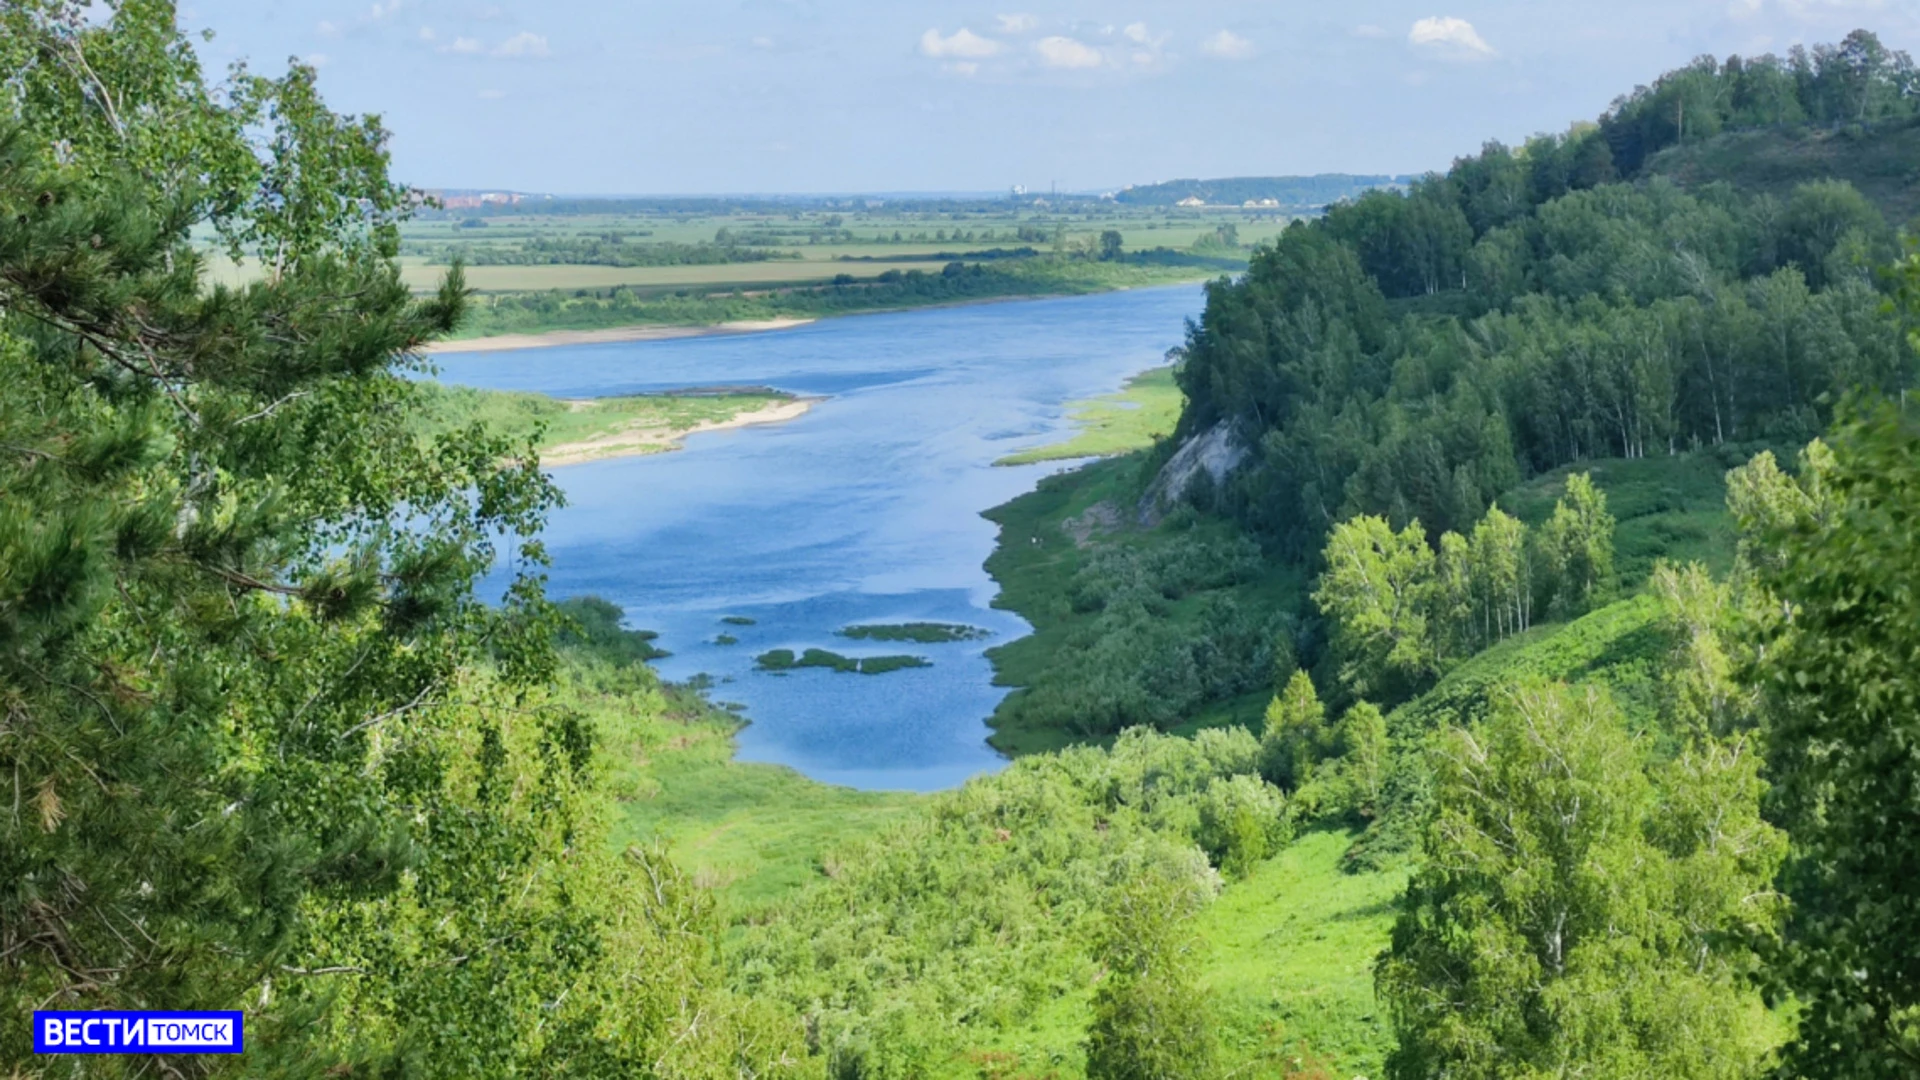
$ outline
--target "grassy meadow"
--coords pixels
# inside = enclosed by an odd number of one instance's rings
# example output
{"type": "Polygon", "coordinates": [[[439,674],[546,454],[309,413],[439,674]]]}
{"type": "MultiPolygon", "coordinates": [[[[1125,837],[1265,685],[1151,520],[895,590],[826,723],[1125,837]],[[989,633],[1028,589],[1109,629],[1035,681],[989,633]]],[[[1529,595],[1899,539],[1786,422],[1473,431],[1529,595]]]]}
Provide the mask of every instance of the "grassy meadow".
{"type": "Polygon", "coordinates": [[[1132,378],[1120,392],[1069,404],[1070,417],[1080,430],[1067,441],[1006,456],[995,464],[1012,466],[1048,461],[1114,456],[1148,448],[1157,441],[1172,434],[1186,401],[1174,380],[1174,370],[1171,366],[1148,371],[1132,378]]]}
{"type": "Polygon", "coordinates": [[[1920,217],[1920,184],[1916,184],[1916,162],[1920,162],[1920,122],[1908,119],[1864,127],[1852,124],[1836,130],[1810,126],[1733,132],[1664,150],[1649,163],[1648,170],[1693,188],[1721,181],[1735,183],[1745,192],[1768,194],[1785,201],[1800,184],[1824,180],[1846,180],[1875,203],[1893,226],[1903,226],[1920,217]]]}

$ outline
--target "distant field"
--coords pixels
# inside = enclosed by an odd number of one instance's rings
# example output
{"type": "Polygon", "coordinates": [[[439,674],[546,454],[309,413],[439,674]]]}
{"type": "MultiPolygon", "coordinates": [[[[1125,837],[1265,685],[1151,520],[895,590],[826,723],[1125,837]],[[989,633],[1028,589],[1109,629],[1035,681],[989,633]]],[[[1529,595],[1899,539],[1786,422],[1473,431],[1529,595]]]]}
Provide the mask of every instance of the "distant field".
{"type": "Polygon", "coordinates": [[[814,209],[785,215],[740,213],[685,216],[660,213],[555,215],[518,214],[414,221],[403,227],[402,250],[408,283],[423,289],[438,280],[437,270],[457,254],[468,259],[470,284],[483,291],[526,291],[630,286],[658,288],[821,281],[843,273],[868,278],[891,269],[937,268],[943,255],[964,259],[977,253],[1028,248],[1044,254],[1093,250],[1103,232],[1119,231],[1125,251],[1167,250],[1231,255],[1235,249],[1221,246],[1223,229],[1242,251],[1278,236],[1290,219],[1270,212],[1146,209],[1100,203],[1093,212],[1051,213],[1041,209],[983,202],[977,210],[946,213],[848,213],[814,209]],[[543,262],[555,246],[617,239],[621,245],[736,245],[778,256],[764,261],[672,266],[622,267],[589,264],[483,265],[489,261],[525,259],[543,262]]]}
{"type": "MultiPolygon", "coordinates": [[[[510,292],[637,287],[670,289],[682,286],[767,285],[820,282],[845,273],[868,278],[889,270],[929,269],[927,262],[898,262],[847,264],[817,262],[771,261],[755,263],[658,267],[615,267],[584,265],[504,266],[470,266],[466,271],[469,286],[482,292],[510,292]]],[[[409,258],[403,261],[403,279],[414,288],[422,291],[436,286],[447,268],[409,258]]]]}
{"type": "MultiPolygon", "coordinates": [[[[483,299],[456,337],[648,325],[703,326],[744,319],[803,318],[1027,296],[1067,295],[1203,279],[1240,270],[1255,246],[1275,238],[1293,219],[1270,210],[1133,207],[1102,200],[1079,199],[1057,206],[992,200],[856,210],[819,203],[774,214],[743,202],[730,211],[675,212],[676,201],[633,202],[633,212],[430,211],[401,227],[400,262],[403,282],[418,292],[435,289],[455,259],[465,264],[467,285],[483,299]],[[972,275],[937,282],[950,263],[962,263],[972,275]]],[[[216,254],[209,259],[208,280],[231,285],[259,278],[259,263],[216,254]]],[[[1096,426],[1103,446],[1143,418],[1112,417],[1096,426]]]]}

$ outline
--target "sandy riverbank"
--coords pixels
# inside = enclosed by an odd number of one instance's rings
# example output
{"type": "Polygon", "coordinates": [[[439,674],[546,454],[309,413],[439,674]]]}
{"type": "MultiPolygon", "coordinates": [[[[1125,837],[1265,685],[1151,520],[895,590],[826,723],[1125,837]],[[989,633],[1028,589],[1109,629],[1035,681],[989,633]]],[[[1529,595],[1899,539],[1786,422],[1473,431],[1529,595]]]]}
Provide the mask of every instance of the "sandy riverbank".
{"type": "Polygon", "coordinates": [[[540,453],[542,466],[555,467],[680,449],[686,437],[696,434],[791,421],[806,413],[823,398],[796,398],[770,404],[759,409],[739,414],[727,420],[702,422],[689,429],[673,429],[649,427],[632,428],[580,441],[556,445],[540,453]]]}
{"type": "Polygon", "coordinates": [[[710,326],[667,326],[649,325],[590,330],[561,330],[527,334],[509,334],[480,338],[434,342],[421,351],[428,355],[435,355],[513,350],[556,346],[645,341],[755,333],[787,329],[809,324],[813,319],[779,318],[764,320],[742,320],[710,326]]]}

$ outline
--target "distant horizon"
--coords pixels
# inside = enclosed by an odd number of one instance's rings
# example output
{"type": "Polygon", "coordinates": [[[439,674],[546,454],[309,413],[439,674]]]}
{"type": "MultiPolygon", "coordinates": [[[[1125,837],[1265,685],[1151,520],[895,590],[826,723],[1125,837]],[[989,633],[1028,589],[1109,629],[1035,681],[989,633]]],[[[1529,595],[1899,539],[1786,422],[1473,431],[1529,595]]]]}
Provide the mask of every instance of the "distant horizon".
{"type": "MultiPolygon", "coordinates": [[[[921,190],[831,190],[811,191],[789,190],[576,192],[515,189],[510,187],[414,183],[419,190],[464,195],[496,193],[533,197],[576,200],[715,199],[763,200],[847,198],[989,200],[1009,197],[1013,188],[960,190],[927,189],[921,190]]],[[[1311,173],[1242,174],[1215,176],[1177,176],[1116,186],[1069,190],[1029,189],[1020,197],[1046,197],[1051,194],[1079,198],[1096,198],[1133,189],[1182,182],[1215,183],[1229,181],[1340,178],[1382,178],[1395,181],[1416,178],[1426,173],[1372,173],[1333,170],[1311,173]]]]}

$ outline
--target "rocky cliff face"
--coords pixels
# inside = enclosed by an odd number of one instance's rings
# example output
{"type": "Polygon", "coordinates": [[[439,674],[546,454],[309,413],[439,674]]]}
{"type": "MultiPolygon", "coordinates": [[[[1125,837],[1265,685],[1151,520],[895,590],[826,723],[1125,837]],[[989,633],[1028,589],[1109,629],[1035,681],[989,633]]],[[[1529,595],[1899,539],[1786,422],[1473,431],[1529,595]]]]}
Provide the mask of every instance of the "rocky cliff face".
{"type": "Polygon", "coordinates": [[[1206,472],[1215,484],[1220,483],[1246,459],[1248,453],[1229,422],[1224,421],[1187,441],[1166,464],[1142,497],[1138,512],[1140,524],[1151,527],[1186,495],[1189,487],[1202,471],[1206,472]]]}

